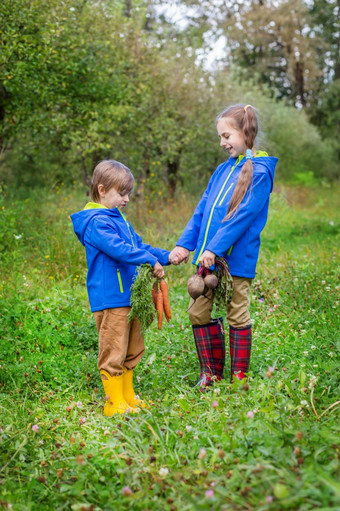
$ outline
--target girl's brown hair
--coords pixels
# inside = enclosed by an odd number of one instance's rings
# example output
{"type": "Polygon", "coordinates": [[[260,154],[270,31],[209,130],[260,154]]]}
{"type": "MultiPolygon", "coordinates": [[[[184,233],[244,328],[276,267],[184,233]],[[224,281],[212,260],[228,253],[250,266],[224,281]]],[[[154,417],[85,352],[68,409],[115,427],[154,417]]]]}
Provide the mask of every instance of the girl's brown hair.
{"type": "Polygon", "coordinates": [[[111,188],[115,188],[117,192],[123,195],[131,193],[134,186],[134,178],[128,167],[117,161],[113,160],[102,160],[95,168],[91,180],[90,194],[93,201],[98,202],[100,201],[100,196],[98,191],[98,187],[101,183],[107,193],[111,188]]]}
{"type": "MultiPolygon", "coordinates": [[[[228,118],[235,129],[241,133],[245,141],[246,149],[252,150],[253,157],[255,154],[255,141],[258,131],[258,123],[255,110],[251,105],[234,105],[224,110],[217,116],[216,123],[223,118],[228,118]]],[[[251,159],[246,159],[241,171],[232,196],[226,216],[224,220],[225,221],[231,218],[236,212],[246,193],[252,182],[253,174],[253,165],[251,159]]]]}

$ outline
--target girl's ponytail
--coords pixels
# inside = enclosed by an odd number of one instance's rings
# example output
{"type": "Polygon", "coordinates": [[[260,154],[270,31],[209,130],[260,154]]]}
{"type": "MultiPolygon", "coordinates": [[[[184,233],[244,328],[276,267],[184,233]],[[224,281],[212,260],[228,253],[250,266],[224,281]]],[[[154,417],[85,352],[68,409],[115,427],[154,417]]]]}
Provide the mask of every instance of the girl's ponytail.
{"type": "Polygon", "coordinates": [[[251,160],[251,156],[255,156],[255,140],[258,130],[258,124],[256,114],[254,108],[250,105],[235,105],[225,110],[217,117],[217,121],[222,118],[230,118],[234,120],[237,129],[243,134],[247,151],[246,160],[242,168],[231,199],[226,216],[223,221],[226,221],[235,215],[237,210],[252,182],[253,174],[253,165],[251,160]]]}

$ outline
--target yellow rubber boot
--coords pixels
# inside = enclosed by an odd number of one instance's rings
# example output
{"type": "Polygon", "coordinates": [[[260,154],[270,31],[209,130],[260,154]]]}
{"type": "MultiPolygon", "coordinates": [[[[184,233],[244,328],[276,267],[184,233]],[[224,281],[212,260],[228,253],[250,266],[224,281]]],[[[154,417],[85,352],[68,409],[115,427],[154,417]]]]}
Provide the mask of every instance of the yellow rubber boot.
{"type": "Polygon", "coordinates": [[[104,416],[112,417],[115,414],[120,414],[131,411],[132,412],[131,406],[125,401],[123,394],[123,374],[118,376],[110,376],[109,373],[102,369],[100,372],[105,394],[104,416]]]}
{"type": "Polygon", "coordinates": [[[146,408],[147,406],[144,401],[139,398],[135,393],[133,387],[133,371],[131,368],[130,370],[124,367],[123,380],[123,393],[125,401],[133,408],[146,408]]]}

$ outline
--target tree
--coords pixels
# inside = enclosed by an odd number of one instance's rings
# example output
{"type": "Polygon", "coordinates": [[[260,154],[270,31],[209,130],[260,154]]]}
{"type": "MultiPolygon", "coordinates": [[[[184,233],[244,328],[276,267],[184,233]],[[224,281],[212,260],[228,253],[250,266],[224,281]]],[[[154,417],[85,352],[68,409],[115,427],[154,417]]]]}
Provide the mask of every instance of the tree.
{"type": "Polygon", "coordinates": [[[50,0],[47,5],[41,0],[28,3],[21,0],[4,0],[0,10],[5,29],[0,35],[3,50],[0,68],[1,97],[0,126],[3,147],[11,149],[4,154],[15,155],[21,182],[31,182],[59,178],[76,177],[81,167],[84,182],[88,181],[93,166],[100,159],[114,157],[131,166],[140,186],[150,177],[152,162],[158,162],[155,168],[159,186],[163,183],[171,193],[175,193],[180,163],[189,131],[194,133],[196,124],[190,121],[194,116],[196,100],[209,104],[210,87],[201,69],[196,67],[194,57],[188,56],[185,50],[173,44],[164,45],[161,51],[157,34],[146,30],[147,6],[142,2],[124,2],[108,0],[99,4],[94,0],[50,0]],[[41,160],[46,160],[44,172],[41,160]],[[197,90],[203,98],[198,100],[197,90]]]}

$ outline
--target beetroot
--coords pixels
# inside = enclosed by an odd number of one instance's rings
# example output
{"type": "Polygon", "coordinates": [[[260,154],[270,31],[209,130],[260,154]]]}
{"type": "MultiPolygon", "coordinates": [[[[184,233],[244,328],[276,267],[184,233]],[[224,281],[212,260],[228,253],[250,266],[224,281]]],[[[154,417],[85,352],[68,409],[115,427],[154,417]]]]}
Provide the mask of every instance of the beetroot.
{"type": "Polygon", "coordinates": [[[204,279],[203,279],[201,275],[195,274],[189,278],[187,288],[189,295],[195,300],[204,293],[205,285],[204,279]]]}
{"type": "Polygon", "coordinates": [[[216,275],[212,274],[209,274],[205,276],[204,281],[205,284],[208,289],[214,289],[217,287],[218,283],[218,279],[216,275]]]}

